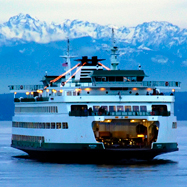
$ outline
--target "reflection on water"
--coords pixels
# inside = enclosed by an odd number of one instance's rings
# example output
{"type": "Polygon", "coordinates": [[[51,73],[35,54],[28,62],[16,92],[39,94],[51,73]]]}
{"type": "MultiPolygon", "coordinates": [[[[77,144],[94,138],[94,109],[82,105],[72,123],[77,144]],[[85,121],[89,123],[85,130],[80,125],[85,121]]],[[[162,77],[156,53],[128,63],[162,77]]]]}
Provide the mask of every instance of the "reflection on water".
{"type": "Polygon", "coordinates": [[[28,154],[10,147],[11,129],[11,122],[1,122],[0,125],[0,186],[6,187],[39,186],[77,186],[116,186],[163,186],[186,186],[187,180],[187,146],[186,142],[187,138],[186,134],[187,130],[187,122],[178,122],[178,135],[179,151],[158,156],[154,160],[146,162],[146,161],[139,162],[134,160],[123,164],[124,165],[84,164],[64,164],[44,162],[40,162],[36,160],[29,159],[28,154]]]}

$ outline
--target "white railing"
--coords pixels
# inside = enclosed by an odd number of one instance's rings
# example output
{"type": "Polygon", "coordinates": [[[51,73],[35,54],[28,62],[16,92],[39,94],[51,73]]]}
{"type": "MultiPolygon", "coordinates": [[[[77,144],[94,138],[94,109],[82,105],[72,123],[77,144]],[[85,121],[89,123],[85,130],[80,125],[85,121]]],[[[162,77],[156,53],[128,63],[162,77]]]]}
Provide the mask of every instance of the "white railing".
{"type": "Polygon", "coordinates": [[[156,87],[160,87],[171,88],[169,87],[179,88],[181,83],[182,82],[170,81],[145,81],[139,82],[135,81],[129,82],[117,82],[113,81],[115,82],[101,82],[85,83],[66,83],[64,87],[117,87],[115,86],[124,87],[149,87],[153,88],[156,87]]]}
{"type": "Polygon", "coordinates": [[[39,89],[43,89],[44,87],[44,85],[10,85],[9,88],[9,90],[26,90],[35,91],[39,89]]]}
{"type": "Polygon", "coordinates": [[[142,84],[143,86],[152,87],[180,87],[181,82],[171,81],[143,81],[142,84]]]}
{"type": "MultiPolygon", "coordinates": [[[[73,87],[71,88],[78,87],[148,87],[153,88],[157,87],[170,88],[180,88],[180,86],[181,82],[169,81],[146,81],[138,82],[134,81],[136,82],[101,82],[83,83],[74,83],[70,82],[66,83],[63,87],[73,87]]],[[[9,88],[11,90],[28,90],[32,91],[45,88],[44,87],[44,85],[10,85],[9,88]]],[[[60,87],[61,84],[57,84],[59,85],[54,85],[51,87],[60,87]]]]}

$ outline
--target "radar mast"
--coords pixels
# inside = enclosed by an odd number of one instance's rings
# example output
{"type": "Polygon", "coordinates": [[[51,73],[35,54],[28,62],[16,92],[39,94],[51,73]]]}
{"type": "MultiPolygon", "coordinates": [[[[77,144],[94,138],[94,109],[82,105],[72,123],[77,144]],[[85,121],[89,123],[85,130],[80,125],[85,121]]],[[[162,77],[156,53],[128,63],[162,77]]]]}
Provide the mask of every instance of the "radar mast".
{"type": "Polygon", "coordinates": [[[114,28],[112,28],[112,41],[111,56],[111,70],[117,70],[117,66],[119,63],[117,60],[117,55],[118,55],[120,54],[117,54],[118,48],[117,46],[116,48],[116,45],[114,35],[114,28]]]}
{"type": "MultiPolygon", "coordinates": [[[[65,61],[62,65],[63,66],[65,71],[67,71],[71,69],[71,63],[70,59],[73,58],[77,57],[75,56],[71,56],[70,53],[70,46],[69,37],[67,40],[67,48],[66,55],[62,56],[59,56],[66,59],[66,63],[65,61]]],[[[66,80],[70,78],[71,76],[71,71],[65,75],[66,80]]]]}

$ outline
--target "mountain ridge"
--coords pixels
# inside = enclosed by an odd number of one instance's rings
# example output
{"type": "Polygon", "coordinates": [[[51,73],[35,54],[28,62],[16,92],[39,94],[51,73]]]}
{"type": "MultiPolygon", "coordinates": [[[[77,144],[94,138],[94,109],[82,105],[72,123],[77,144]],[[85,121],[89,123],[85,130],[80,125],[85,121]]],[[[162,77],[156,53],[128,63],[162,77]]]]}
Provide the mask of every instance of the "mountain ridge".
{"type": "MultiPolygon", "coordinates": [[[[41,80],[41,76],[47,71],[51,74],[58,75],[62,73],[63,69],[61,65],[62,61],[59,56],[66,52],[66,45],[67,35],[70,39],[70,45],[74,54],[79,58],[82,56],[98,56],[107,60],[103,62],[105,65],[110,66],[109,55],[111,54],[108,52],[111,48],[111,25],[100,25],[96,23],[91,23],[79,20],[66,20],[62,23],[47,23],[31,16],[28,14],[19,14],[19,15],[11,17],[8,21],[0,25],[0,63],[1,65],[0,72],[2,79],[2,83],[0,86],[0,92],[7,92],[7,86],[13,84],[28,84],[28,82],[36,83],[36,80],[41,80]],[[10,75],[7,77],[7,72],[10,75]],[[29,75],[35,75],[32,77],[29,75]]],[[[183,84],[187,81],[187,75],[185,72],[187,68],[187,29],[182,29],[177,26],[167,22],[160,22],[155,21],[151,22],[146,22],[135,27],[120,27],[115,29],[115,40],[116,44],[119,48],[118,60],[120,61],[119,69],[137,69],[139,64],[140,64],[147,74],[154,80],[181,81],[183,90],[187,90],[187,84],[183,84]]],[[[71,65],[75,65],[74,60],[71,65]]]]}
{"type": "MultiPolygon", "coordinates": [[[[72,20],[66,19],[62,24],[52,22],[48,23],[32,17],[28,14],[24,14],[20,13],[19,15],[11,17],[8,21],[0,25],[0,38],[7,39],[14,39],[28,41],[32,41],[40,43],[47,43],[53,41],[65,40],[67,37],[72,38],[78,38],[86,36],[89,36],[95,39],[107,38],[111,38],[111,25],[100,25],[96,23],[91,23],[87,21],[76,20],[72,20]]],[[[127,27],[123,26],[115,29],[115,36],[116,40],[122,41],[130,44],[137,45],[143,42],[148,46],[151,46],[151,44],[156,44],[158,45],[163,42],[168,44],[169,40],[169,45],[173,44],[182,44],[187,41],[187,29],[182,29],[177,26],[165,21],[159,22],[153,21],[151,22],[145,22],[134,27],[127,27]]]]}

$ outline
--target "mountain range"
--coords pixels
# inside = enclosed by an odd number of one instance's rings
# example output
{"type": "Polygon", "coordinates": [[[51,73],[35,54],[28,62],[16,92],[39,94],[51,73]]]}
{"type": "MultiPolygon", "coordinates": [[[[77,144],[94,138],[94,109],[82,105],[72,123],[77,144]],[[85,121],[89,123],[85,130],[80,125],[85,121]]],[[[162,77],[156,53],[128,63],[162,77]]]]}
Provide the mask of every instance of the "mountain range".
{"type": "MultiPolygon", "coordinates": [[[[119,55],[118,57],[120,62],[119,69],[138,69],[138,65],[141,64],[141,66],[149,76],[146,80],[171,80],[182,81],[182,90],[187,90],[187,86],[185,83],[187,79],[186,71],[187,67],[187,29],[182,29],[177,26],[167,22],[159,22],[155,21],[151,22],[146,22],[133,27],[119,27],[108,25],[100,25],[96,23],[92,23],[79,20],[66,20],[62,23],[48,23],[44,21],[41,21],[27,14],[20,14],[10,18],[7,22],[0,24],[0,71],[2,83],[0,86],[0,92],[8,92],[7,86],[11,84],[23,84],[38,83],[46,71],[50,74],[57,75],[62,73],[63,69],[61,65],[64,61],[59,56],[66,52],[66,41],[69,37],[72,51],[79,58],[82,56],[93,56],[97,55],[101,58],[106,58],[105,65],[109,66],[110,51],[111,45],[111,27],[115,28],[115,40],[116,44],[119,48],[119,55]]],[[[74,65],[75,61],[72,61],[72,65],[74,65]]]]}

